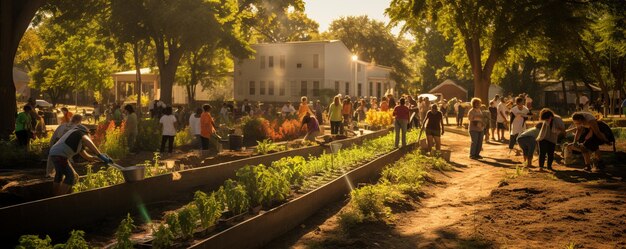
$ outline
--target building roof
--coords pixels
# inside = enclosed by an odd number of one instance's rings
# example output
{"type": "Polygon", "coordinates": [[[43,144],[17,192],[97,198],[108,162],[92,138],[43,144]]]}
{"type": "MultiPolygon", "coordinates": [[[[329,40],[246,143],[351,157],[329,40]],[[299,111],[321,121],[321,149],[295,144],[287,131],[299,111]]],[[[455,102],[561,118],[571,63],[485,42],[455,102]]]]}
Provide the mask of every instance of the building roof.
{"type": "MultiPolygon", "coordinates": [[[[136,75],[136,70],[128,70],[130,71],[126,71],[114,73],[113,72],[112,76],[121,76],[136,75]]],[[[147,75],[156,74],[156,72],[153,72],[152,68],[141,68],[140,71],[141,75],[147,75]]],[[[159,68],[154,68],[157,69],[159,68]]]]}
{"type": "Polygon", "coordinates": [[[447,79],[441,83],[430,90],[429,93],[433,93],[437,92],[440,88],[446,85],[452,85],[460,89],[466,93],[467,93],[467,90],[463,87],[457,84],[453,81],[449,79],[447,79]]]}

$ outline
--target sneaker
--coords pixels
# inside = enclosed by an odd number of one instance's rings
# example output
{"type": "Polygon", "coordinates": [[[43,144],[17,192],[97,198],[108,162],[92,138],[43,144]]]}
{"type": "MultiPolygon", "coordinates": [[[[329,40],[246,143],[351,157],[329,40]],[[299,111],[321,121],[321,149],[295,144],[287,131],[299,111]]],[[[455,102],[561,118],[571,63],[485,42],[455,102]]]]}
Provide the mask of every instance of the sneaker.
{"type": "Polygon", "coordinates": [[[478,159],[483,159],[483,157],[479,155],[474,158],[478,159]]]}
{"type": "Polygon", "coordinates": [[[584,170],[587,171],[591,171],[592,168],[591,165],[585,165],[584,170]]]}

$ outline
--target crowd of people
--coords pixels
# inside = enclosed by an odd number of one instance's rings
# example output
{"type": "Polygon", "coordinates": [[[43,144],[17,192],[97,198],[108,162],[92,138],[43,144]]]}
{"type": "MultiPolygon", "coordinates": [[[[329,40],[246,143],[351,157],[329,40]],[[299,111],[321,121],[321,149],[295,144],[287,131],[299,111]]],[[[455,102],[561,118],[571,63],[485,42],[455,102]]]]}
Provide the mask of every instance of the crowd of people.
{"type": "MultiPolygon", "coordinates": [[[[510,152],[515,151],[516,155],[523,155],[525,166],[531,167],[536,147],[539,157],[538,165],[540,170],[552,170],[553,163],[557,144],[562,144],[565,149],[582,153],[586,170],[592,170],[592,166],[601,169],[602,165],[599,153],[599,146],[613,142],[614,138],[610,127],[605,123],[599,120],[591,113],[583,110],[576,112],[572,115],[572,123],[571,128],[567,129],[562,118],[549,108],[544,108],[535,113],[532,107],[532,99],[525,94],[521,94],[515,98],[511,96],[503,98],[497,95],[489,103],[489,107],[483,105],[481,99],[475,98],[471,100],[471,109],[467,112],[468,126],[471,139],[470,158],[475,159],[482,159],[481,153],[483,141],[488,141],[491,133],[491,141],[500,142],[507,144],[510,152]],[[566,143],[566,132],[574,132],[573,142],[566,143]],[[536,120],[536,125],[529,125],[529,120],[536,120]],[[508,130],[508,140],[505,136],[505,130],[508,130]],[[520,149],[515,148],[517,144],[520,149]]],[[[458,124],[460,128],[464,124],[458,124]]]]}
{"type": "MultiPolygon", "coordinates": [[[[200,151],[219,151],[220,145],[216,130],[220,125],[228,125],[241,117],[250,116],[264,117],[269,119],[277,117],[298,119],[301,123],[300,129],[306,127],[307,131],[304,139],[314,141],[322,132],[321,125],[329,122],[331,136],[353,132],[358,123],[364,121],[370,110],[391,112],[394,118],[393,124],[396,136],[394,146],[406,146],[406,132],[413,127],[421,127],[426,136],[428,150],[441,151],[441,137],[445,132],[444,125],[449,125],[448,116],[456,117],[458,127],[468,129],[471,141],[469,157],[480,161],[483,143],[491,141],[508,145],[509,150],[523,156],[526,166],[531,167],[536,147],[539,157],[539,170],[552,169],[557,144],[563,144],[566,149],[582,153],[586,170],[591,170],[592,166],[601,167],[599,146],[614,141],[610,127],[581,106],[582,111],[572,114],[573,128],[566,129],[563,119],[546,107],[537,112],[533,109],[532,100],[528,95],[501,97],[497,95],[484,106],[482,99],[474,98],[468,103],[459,98],[435,100],[428,97],[415,97],[403,94],[398,100],[391,94],[382,97],[379,102],[377,98],[358,98],[337,94],[326,108],[319,100],[311,101],[305,96],[301,97],[297,110],[290,101],[279,107],[255,103],[245,100],[236,108],[234,102],[224,102],[217,113],[218,117],[212,118],[213,107],[206,103],[192,112],[183,106],[174,108],[157,99],[149,105],[149,116],[161,125],[161,138],[160,153],[172,153],[174,140],[178,130],[189,126],[189,131],[196,139],[200,151]],[[563,143],[567,131],[574,131],[574,142],[569,144],[563,143]],[[531,126],[529,120],[538,122],[531,126]],[[464,117],[468,122],[466,127],[464,117]]],[[[48,176],[54,175],[55,193],[60,194],[67,193],[76,179],[76,174],[72,166],[72,158],[77,154],[90,161],[98,160],[113,163],[109,157],[101,153],[88,136],[89,130],[82,124],[86,114],[75,114],[63,106],[60,124],[51,137],[47,171],[48,176]]],[[[92,115],[97,123],[103,115],[107,123],[112,121],[118,126],[125,123],[124,135],[132,152],[138,133],[139,118],[132,105],[111,104],[103,111],[101,105],[95,101],[92,115]]],[[[27,148],[30,140],[45,133],[45,125],[41,112],[36,111],[33,101],[29,101],[16,116],[15,134],[18,146],[27,148]]]]}

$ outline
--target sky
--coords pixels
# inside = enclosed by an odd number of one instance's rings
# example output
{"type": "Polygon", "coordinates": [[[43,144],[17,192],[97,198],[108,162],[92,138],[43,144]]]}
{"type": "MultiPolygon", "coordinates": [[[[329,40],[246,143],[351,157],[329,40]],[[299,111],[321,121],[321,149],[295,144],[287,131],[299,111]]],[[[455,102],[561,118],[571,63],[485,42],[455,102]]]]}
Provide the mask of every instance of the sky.
{"type": "MultiPolygon", "coordinates": [[[[320,26],[319,31],[322,32],[327,31],[328,27],[332,21],[343,16],[351,16],[366,15],[373,19],[388,23],[389,18],[384,15],[384,11],[389,5],[391,1],[389,0],[305,0],[305,12],[308,17],[318,22],[320,26]]],[[[391,32],[397,35],[399,28],[395,27],[391,32]]]]}

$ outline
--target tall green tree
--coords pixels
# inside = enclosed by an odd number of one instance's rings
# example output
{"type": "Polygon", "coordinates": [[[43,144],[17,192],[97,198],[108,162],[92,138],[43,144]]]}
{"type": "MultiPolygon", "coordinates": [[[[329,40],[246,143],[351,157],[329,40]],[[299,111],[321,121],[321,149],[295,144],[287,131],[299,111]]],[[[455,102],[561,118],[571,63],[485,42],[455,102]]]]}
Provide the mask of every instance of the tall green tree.
{"type": "MultiPolygon", "coordinates": [[[[241,36],[241,20],[238,11],[238,2],[234,0],[214,0],[210,1],[198,0],[174,0],[170,1],[152,0],[142,0],[131,14],[140,16],[139,26],[145,28],[147,36],[155,45],[156,63],[159,69],[161,84],[161,100],[168,104],[172,104],[172,89],[175,79],[177,69],[184,54],[198,49],[203,45],[219,39],[220,46],[228,47],[234,54],[244,57],[252,51],[241,36]]],[[[113,0],[112,6],[122,8],[127,1],[113,0]]],[[[112,15],[112,19],[123,18],[116,15],[112,15]]],[[[113,14],[120,13],[122,11],[113,11],[113,14]]]]}
{"type": "Polygon", "coordinates": [[[395,24],[405,21],[407,25],[416,25],[423,22],[432,22],[446,37],[455,39],[455,51],[463,51],[472,73],[474,89],[474,95],[483,99],[487,99],[489,86],[492,82],[492,74],[497,63],[507,57],[514,46],[525,43],[534,38],[544,35],[565,23],[571,23],[573,15],[578,3],[571,1],[549,0],[467,0],[463,1],[445,0],[393,0],[386,12],[395,24]]]}
{"type": "Polygon", "coordinates": [[[15,127],[15,116],[12,114],[17,112],[15,88],[13,80],[13,68],[15,56],[21,39],[38,9],[44,4],[44,0],[4,0],[0,2],[0,100],[0,112],[7,114],[5,118],[0,119],[0,139],[5,140],[9,139],[15,127]]]}
{"type": "Polygon", "coordinates": [[[278,42],[301,41],[307,41],[319,38],[319,24],[315,21],[311,19],[302,11],[291,10],[287,9],[285,13],[272,18],[268,18],[259,20],[254,28],[259,33],[258,42],[266,42],[273,43],[278,42]]]}
{"type": "Polygon", "coordinates": [[[391,75],[394,80],[400,84],[406,82],[410,75],[410,68],[406,65],[405,56],[405,48],[401,47],[399,39],[392,35],[389,27],[382,22],[371,19],[366,16],[350,16],[340,18],[333,21],[330,25],[328,31],[321,36],[326,39],[335,39],[343,41],[346,46],[354,53],[358,55],[359,59],[365,61],[372,61],[378,64],[394,68],[391,75]]]}
{"type": "Polygon", "coordinates": [[[225,49],[221,48],[217,48],[217,44],[208,44],[195,51],[189,53],[184,56],[181,65],[177,74],[177,83],[185,87],[187,94],[189,106],[194,106],[198,85],[203,89],[209,89],[217,82],[221,81],[228,76],[232,74],[232,70],[234,66],[230,53],[225,49]]]}

